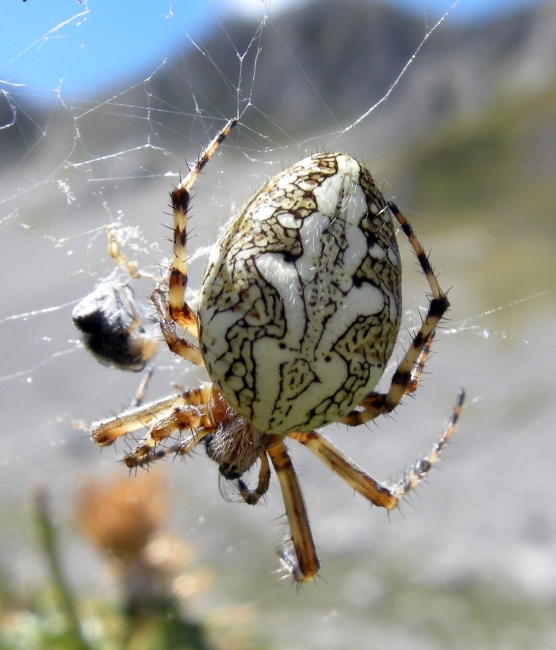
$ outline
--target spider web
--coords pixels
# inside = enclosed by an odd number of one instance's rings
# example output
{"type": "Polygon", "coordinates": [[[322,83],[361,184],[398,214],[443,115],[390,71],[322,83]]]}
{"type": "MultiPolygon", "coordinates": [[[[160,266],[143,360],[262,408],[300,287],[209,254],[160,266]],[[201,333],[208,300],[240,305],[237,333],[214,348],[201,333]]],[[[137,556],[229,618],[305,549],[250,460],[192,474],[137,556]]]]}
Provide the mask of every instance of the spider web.
{"type": "MultiPolygon", "coordinates": [[[[122,251],[144,271],[159,277],[169,257],[167,192],[229,117],[239,116],[239,124],[196,183],[190,243],[190,295],[193,300],[209,247],[230,215],[272,174],[318,149],[346,151],[368,164],[387,197],[395,198],[432,255],[431,260],[454,304],[417,395],[389,418],[361,431],[331,426],[326,432],[343,451],[379,479],[394,478],[435,441],[462,385],[469,395],[456,440],[427,485],[403,509],[404,517],[373,511],[301,450],[293,449],[327,582],[321,591],[306,589],[298,612],[286,607],[292,624],[284,631],[270,608],[284,605],[284,586],[269,573],[277,563],[273,552],[284,532],[280,495],[274,483],[264,509],[224,503],[217,488],[217,467],[202,455],[166,468],[173,493],[174,527],[203,550],[203,559],[219,569],[221,591],[228,598],[254,599],[256,608],[276,626],[276,638],[294,647],[327,648],[335,637],[357,642],[369,632],[359,617],[379,601],[395,569],[376,571],[381,558],[398,559],[416,585],[455,585],[475,574],[514,582],[518,589],[552,597],[556,594],[556,517],[550,489],[554,454],[551,427],[556,415],[552,388],[556,358],[556,337],[553,331],[555,275],[522,282],[534,262],[545,265],[546,247],[534,223],[544,208],[537,204],[523,216],[523,247],[508,248],[508,259],[501,263],[488,244],[506,240],[503,217],[472,228],[448,213],[411,213],[412,190],[403,174],[404,140],[420,130],[429,135],[451,112],[420,110],[434,92],[433,41],[451,37],[447,27],[456,2],[438,22],[425,18],[408,51],[382,76],[375,70],[376,90],[352,96],[348,107],[323,95],[319,65],[310,65],[273,5],[260,3],[256,18],[237,17],[232,3],[211,7],[208,29],[199,32],[169,3],[168,20],[183,33],[180,45],[128,82],[113,81],[113,89],[72,98],[64,92],[0,81],[4,160],[0,180],[3,297],[0,324],[4,344],[0,374],[3,407],[2,520],[6,522],[0,541],[14,572],[27,580],[34,572],[20,515],[31,483],[46,483],[65,521],[74,489],[90,474],[113,473],[125,446],[100,453],[74,425],[121,411],[132,399],[141,377],[101,366],[84,351],[70,320],[73,306],[115,268],[107,250],[106,224],[116,224],[122,251]],[[277,67],[267,52],[280,53],[292,70],[277,67]],[[307,621],[323,627],[322,637],[306,634],[307,621]],[[407,112],[408,100],[416,102],[413,116],[407,112]],[[496,273],[506,274],[502,292],[496,273]]],[[[393,356],[398,360],[426,305],[426,284],[413,263],[411,249],[400,236],[405,265],[403,340],[393,356]]],[[[203,379],[203,373],[175,360],[161,345],[148,393],[153,398],[172,393],[171,381],[191,387],[203,379]]],[[[94,587],[94,567],[85,549],[73,538],[67,550],[75,581],[94,587]]],[[[92,9],[85,3],[68,19],[45,31],[39,45],[46,49],[57,36],[72,37],[92,9]]],[[[146,302],[152,284],[146,279],[132,282],[137,296],[146,302]]],[[[408,631],[393,637],[383,628],[380,637],[406,646],[408,631]]],[[[470,113],[481,111],[486,100],[479,98],[470,113]]],[[[32,48],[22,44],[20,57],[32,48]]]]}

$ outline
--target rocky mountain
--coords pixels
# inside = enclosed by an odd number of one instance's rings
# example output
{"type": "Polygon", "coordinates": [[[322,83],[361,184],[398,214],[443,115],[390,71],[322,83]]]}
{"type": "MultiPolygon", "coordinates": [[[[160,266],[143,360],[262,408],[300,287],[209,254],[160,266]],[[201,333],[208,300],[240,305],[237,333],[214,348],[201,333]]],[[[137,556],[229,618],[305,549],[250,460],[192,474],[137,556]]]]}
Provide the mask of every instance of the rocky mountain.
{"type": "MultiPolygon", "coordinates": [[[[428,30],[424,20],[374,1],[317,1],[284,14],[269,22],[262,35],[252,102],[261,113],[272,116],[294,132],[307,133],[353,120],[384,96],[398,75],[420,45],[428,30]]],[[[381,125],[382,129],[406,135],[408,131],[452,118],[455,114],[487,108],[504,98],[542,91],[554,80],[556,65],[556,4],[548,3],[485,25],[464,28],[452,25],[449,19],[430,37],[413,64],[411,70],[391,96],[388,108],[396,126],[381,125]]],[[[202,107],[213,113],[216,106],[222,114],[232,114],[236,106],[235,84],[238,77],[238,53],[245,52],[257,25],[232,21],[200,44],[202,51],[192,50],[181,63],[176,61],[153,79],[153,95],[168,98],[172,106],[182,106],[184,101],[183,80],[193,89],[202,107]]],[[[243,94],[250,88],[252,57],[243,69],[243,94]]]]}
{"type": "MultiPolygon", "coordinates": [[[[242,20],[229,21],[193,44],[187,39],[178,53],[153,75],[151,70],[138,73],[137,81],[149,78],[147,97],[142,84],[134,87],[133,80],[115,80],[102,94],[105,99],[118,95],[122,104],[153,111],[160,109],[169,133],[175,128],[184,130],[184,114],[230,117],[236,112],[239,96],[242,107],[250,99],[256,110],[249,111],[246,118],[256,129],[264,120],[264,132],[281,142],[349,123],[383,97],[422,42],[430,27],[424,20],[372,0],[318,0],[268,20],[260,39],[248,47],[260,25],[242,20]],[[254,60],[258,69],[252,84],[254,60]],[[240,65],[240,55],[249,52],[240,65]]],[[[380,121],[366,132],[369,143],[394,142],[428,126],[436,127],[458,115],[470,114],[543,91],[554,82],[556,67],[556,4],[552,1],[484,25],[460,27],[448,18],[429,38],[411,65],[411,74],[406,74],[388,99],[386,110],[380,110],[380,121]]],[[[2,150],[26,147],[42,133],[35,125],[45,124],[51,115],[36,107],[25,106],[19,113],[19,127],[0,130],[2,150]]],[[[107,136],[129,140],[133,136],[121,128],[114,110],[98,124],[107,136]]],[[[13,110],[6,102],[0,110],[3,123],[9,123],[13,110]]]]}

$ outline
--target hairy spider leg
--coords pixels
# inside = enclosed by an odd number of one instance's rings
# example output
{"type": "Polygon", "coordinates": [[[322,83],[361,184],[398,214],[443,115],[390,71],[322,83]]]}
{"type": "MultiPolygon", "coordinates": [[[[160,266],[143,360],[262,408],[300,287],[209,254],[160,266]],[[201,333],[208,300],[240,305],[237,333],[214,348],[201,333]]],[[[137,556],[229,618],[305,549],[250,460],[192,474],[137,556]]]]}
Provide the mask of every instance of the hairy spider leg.
{"type": "Polygon", "coordinates": [[[171,205],[173,213],[173,229],[174,233],[173,254],[173,261],[163,285],[167,286],[168,294],[159,286],[153,291],[152,299],[159,314],[162,334],[170,350],[183,358],[201,366],[205,365],[202,356],[197,346],[176,334],[176,323],[197,338],[198,334],[197,317],[185,300],[185,292],[188,278],[186,256],[187,232],[187,222],[191,199],[191,190],[198,176],[232,129],[237,123],[237,119],[230,119],[203,151],[187,175],[171,193],[171,205]]]}
{"type": "Polygon", "coordinates": [[[302,582],[312,579],[316,574],[320,567],[308,519],[308,515],[297,476],[282,436],[278,435],[272,435],[266,451],[270,457],[278,478],[284,502],[291,535],[291,540],[295,553],[295,559],[290,552],[280,553],[282,561],[296,582],[302,582]]]}
{"type": "Polygon", "coordinates": [[[404,395],[416,389],[415,379],[419,378],[426,355],[422,356],[423,351],[426,347],[438,324],[449,307],[448,298],[440,286],[431,266],[427,256],[421,244],[415,235],[411,226],[393,202],[387,202],[388,207],[399,222],[413,249],[429,284],[432,295],[427,313],[418,332],[414,337],[409,348],[394,373],[388,393],[378,393],[373,391],[364,398],[359,406],[363,410],[353,410],[339,421],[350,426],[357,426],[373,420],[379,415],[393,411],[400,402],[404,395]]]}
{"type": "Polygon", "coordinates": [[[186,390],[179,394],[164,398],[136,408],[126,410],[118,416],[96,422],[91,426],[91,438],[96,445],[103,447],[112,445],[118,438],[128,435],[132,435],[145,428],[150,429],[142,442],[134,451],[143,446],[147,449],[151,449],[159,442],[172,433],[172,422],[176,430],[197,427],[212,429],[213,427],[204,407],[210,402],[212,394],[212,388],[209,383],[199,388],[186,390]],[[186,426],[189,421],[191,426],[186,426]]]}
{"type": "Polygon", "coordinates": [[[306,447],[326,465],[346,482],[352,488],[375,505],[391,510],[398,506],[400,499],[414,489],[419,482],[423,480],[440,458],[440,454],[451,438],[460,415],[465,394],[461,389],[452,413],[439,439],[428,454],[423,457],[405,473],[403,479],[391,486],[387,486],[378,482],[356,465],[326,439],[316,432],[298,433],[291,433],[287,436],[296,440],[306,447]]]}
{"type": "Polygon", "coordinates": [[[409,395],[416,391],[420,383],[422,374],[432,347],[432,343],[435,336],[435,330],[433,332],[427,341],[416,362],[412,370],[411,376],[411,380],[406,388],[405,395],[409,395]]]}

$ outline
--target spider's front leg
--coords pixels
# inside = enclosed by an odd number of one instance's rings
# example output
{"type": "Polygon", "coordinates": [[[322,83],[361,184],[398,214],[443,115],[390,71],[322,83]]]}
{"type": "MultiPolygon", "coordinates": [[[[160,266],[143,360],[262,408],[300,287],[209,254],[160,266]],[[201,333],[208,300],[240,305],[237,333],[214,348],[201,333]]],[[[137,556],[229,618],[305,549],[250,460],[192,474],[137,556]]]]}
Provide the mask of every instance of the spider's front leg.
{"type": "Polygon", "coordinates": [[[133,434],[148,426],[148,432],[141,441],[133,450],[124,456],[126,466],[133,467],[142,465],[174,452],[180,454],[188,453],[202,438],[213,430],[212,422],[206,411],[212,396],[212,389],[209,384],[200,388],[187,390],[178,395],[168,397],[140,407],[123,412],[121,415],[94,423],[91,429],[91,439],[99,446],[110,446],[120,437],[133,434]],[[156,447],[176,431],[184,431],[192,429],[196,430],[192,436],[172,447],[163,449],[161,454],[156,447]]]}
{"type": "Polygon", "coordinates": [[[171,204],[173,215],[174,240],[173,245],[173,261],[164,284],[167,286],[167,297],[159,285],[152,294],[152,299],[159,314],[162,333],[170,349],[181,357],[198,365],[204,365],[202,356],[197,346],[177,335],[176,325],[180,326],[197,339],[198,335],[197,317],[185,300],[185,293],[187,285],[187,265],[186,261],[187,223],[191,200],[191,191],[196,179],[222,142],[237,123],[237,119],[231,119],[221,130],[202,153],[187,175],[171,193],[171,204]]]}

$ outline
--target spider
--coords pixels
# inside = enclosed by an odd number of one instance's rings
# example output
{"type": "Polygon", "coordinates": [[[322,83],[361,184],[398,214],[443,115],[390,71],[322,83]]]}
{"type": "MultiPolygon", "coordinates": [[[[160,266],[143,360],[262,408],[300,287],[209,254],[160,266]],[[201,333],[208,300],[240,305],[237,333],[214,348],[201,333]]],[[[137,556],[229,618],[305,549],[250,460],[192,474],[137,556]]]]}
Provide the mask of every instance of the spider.
{"type": "Polygon", "coordinates": [[[449,421],[431,451],[407,471],[400,481],[388,487],[368,475],[314,429],[336,422],[356,427],[394,410],[404,396],[415,392],[438,324],[450,305],[412,228],[394,203],[386,201],[366,168],[344,153],[318,153],[299,162],[268,181],[231,221],[211,253],[201,286],[198,310],[194,310],[185,302],[187,222],[192,187],[202,170],[238,121],[232,118],[213,139],[186,176],[171,193],[174,237],[172,266],[152,294],[164,339],[171,351],[190,362],[206,368],[210,382],[92,424],[92,440],[99,446],[111,445],[120,437],[147,428],[147,433],[123,459],[128,468],[143,466],[171,454],[186,456],[203,440],[208,456],[218,464],[220,476],[235,483],[244,502],[254,506],[268,490],[272,464],[279,481],[291,536],[280,552],[282,566],[298,583],[314,578],[320,567],[299,482],[285,444],[291,438],[305,446],[350,486],[374,504],[391,510],[426,476],[451,437],[461,411],[464,395],[461,390],[449,421]],[[393,216],[408,238],[433,294],[424,320],[397,368],[387,393],[374,392],[397,341],[401,312],[401,264],[393,216]],[[258,484],[252,490],[241,477],[258,462],[258,484]],[[181,434],[174,445],[163,444],[175,433],[181,434]],[[178,336],[177,325],[187,334],[178,336]]]}

